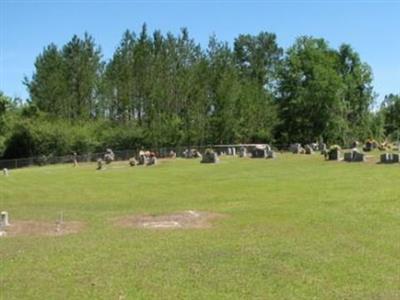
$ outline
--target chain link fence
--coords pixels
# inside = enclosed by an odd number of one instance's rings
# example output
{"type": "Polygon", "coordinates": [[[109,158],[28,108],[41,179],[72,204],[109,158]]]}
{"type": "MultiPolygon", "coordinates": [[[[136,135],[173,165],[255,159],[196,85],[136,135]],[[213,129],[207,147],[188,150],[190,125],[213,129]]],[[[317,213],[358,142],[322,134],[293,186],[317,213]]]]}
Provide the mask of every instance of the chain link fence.
{"type": "MultiPolygon", "coordinates": [[[[100,158],[104,158],[105,152],[99,152],[97,153],[89,153],[75,156],[71,153],[70,155],[63,156],[43,155],[34,157],[14,159],[10,159],[0,160],[0,169],[13,169],[34,166],[40,166],[58,164],[73,163],[75,157],[78,163],[95,162],[100,158]]],[[[254,144],[237,144],[233,145],[218,145],[196,146],[189,147],[185,146],[175,147],[152,148],[151,151],[155,152],[157,157],[162,158],[169,157],[172,150],[176,155],[178,157],[184,157],[184,151],[188,149],[195,149],[202,153],[208,148],[214,149],[219,154],[228,153],[229,149],[235,148],[236,152],[242,147],[251,147],[256,145],[254,144]]],[[[121,150],[113,151],[115,156],[115,161],[125,161],[132,157],[136,157],[141,149],[133,149],[131,150],[121,150]]]]}

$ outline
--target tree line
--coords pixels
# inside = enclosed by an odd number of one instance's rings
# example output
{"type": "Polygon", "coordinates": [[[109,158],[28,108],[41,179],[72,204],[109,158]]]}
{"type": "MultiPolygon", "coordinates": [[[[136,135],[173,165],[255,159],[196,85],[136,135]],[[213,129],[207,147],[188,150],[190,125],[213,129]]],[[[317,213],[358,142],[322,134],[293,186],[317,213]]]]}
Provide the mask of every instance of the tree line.
{"type": "Polygon", "coordinates": [[[105,62],[100,48],[88,33],[81,37],[75,36],[61,48],[52,43],[36,58],[34,75],[23,79],[30,96],[28,102],[16,103],[2,94],[0,105],[0,152],[7,158],[51,153],[59,155],[72,151],[82,152],[95,151],[106,146],[119,148],[191,146],[214,144],[267,142],[283,145],[295,142],[306,143],[317,141],[346,145],[354,140],[398,138],[400,122],[400,101],[398,95],[387,95],[379,110],[372,110],[375,99],[372,83],[373,77],[372,70],[349,44],[343,44],[337,49],[332,48],[326,40],[307,36],[300,37],[286,51],[278,45],[276,34],[261,31],[258,35],[242,34],[236,37],[231,45],[212,36],[204,50],[189,34],[185,27],[177,36],[171,33],[163,34],[159,29],[150,34],[144,24],[139,34],[128,30],[124,34],[111,59],[105,62]]]}

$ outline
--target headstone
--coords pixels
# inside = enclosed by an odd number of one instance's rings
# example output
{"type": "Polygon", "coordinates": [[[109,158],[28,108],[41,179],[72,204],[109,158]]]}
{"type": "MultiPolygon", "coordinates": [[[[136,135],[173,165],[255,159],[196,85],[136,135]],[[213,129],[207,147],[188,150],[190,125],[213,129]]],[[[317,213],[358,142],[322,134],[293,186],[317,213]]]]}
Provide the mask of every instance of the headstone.
{"type": "Polygon", "coordinates": [[[104,162],[100,157],[97,161],[97,170],[104,170],[105,168],[104,162]]]}
{"type": "Polygon", "coordinates": [[[3,210],[0,214],[0,228],[7,227],[5,226],[10,226],[8,212],[4,211],[3,210]]]}
{"type": "Polygon", "coordinates": [[[380,162],[384,164],[391,163],[392,163],[392,155],[389,153],[384,153],[386,154],[381,154],[380,157],[380,162]]]}
{"type": "Polygon", "coordinates": [[[359,142],[355,140],[356,141],[354,141],[350,144],[350,148],[355,148],[359,147],[360,143],[359,142]]]}
{"type": "Polygon", "coordinates": [[[373,150],[374,149],[374,145],[373,141],[368,140],[365,144],[363,148],[363,151],[368,152],[373,150]]]}
{"type": "Polygon", "coordinates": [[[365,155],[363,153],[357,152],[353,152],[353,161],[356,162],[364,162],[365,160],[365,155]]]}
{"type": "Polygon", "coordinates": [[[344,153],[344,160],[347,162],[352,162],[353,158],[353,156],[352,152],[348,152],[344,153]]]}
{"type": "Polygon", "coordinates": [[[251,153],[252,154],[251,157],[254,158],[266,158],[267,156],[267,151],[264,149],[262,149],[254,148],[251,153]]]}
{"type": "Polygon", "coordinates": [[[247,149],[245,147],[241,147],[239,150],[239,157],[240,157],[242,158],[247,156],[247,149]]]}
{"type": "Polygon", "coordinates": [[[202,157],[201,163],[218,163],[219,161],[218,154],[211,149],[207,149],[202,157]]]}
{"type": "Polygon", "coordinates": [[[327,149],[327,145],[324,143],[320,143],[319,145],[319,149],[322,155],[325,155],[326,154],[328,150],[327,149]]]}
{"type": "Polygon", "coordinates": [[[348,152],[344,154],[344,160],[348,162],[361,162],[365,161],[365,156],[364,154],[359,152],[355,147],[351,152],[348,152]]]}
{"type": "Polygon", "coordinates": [[[75,152],[73,152],[72,156],[73,154],[73,166],[76,167],[78,166],[77,153],[75,152]]]}
{"type": "Polygon", "coordinates": [[[156,155],[152,152],[151,152],[148,158],[147,163],[146,165],[150,166],[151,165],[155,165],[157,164],[157,160],[156,155]]]}
{"type": "Polygon", "coordinates": [[[291,144],[290,147],[290,152],[292,152],[294,154],[298,154],[302,152],[302,150],[304,150],[301,146],[301,144],[297,143],[293,143],[295,144],[291,144]]]}
{"type": "Polygon", "coordinates": [[[399,154],[385,153],[380,156],[380,162],[384,164],[399,163],[399,154]]]}
{"type": "Polygon", "coordinates": [[[105,160],[106,164],[110,164],[113,160],[114,161],[115,156],[112,150],[110,149],[106,149],[106,154],[104,156],[104,162],[105,160]]]}
{"type": "Polygon", "coordinates": [[[303,148],[305,149],[305,154],[308,154],[309,155],[314,153],[314,151],[311,145],[307,145],[303,148]]]}
{"type": "Polygon", "coordinates": [[[327,153],[325,156],[329,160],[339,161],[341,159],[341,155],[340,148],[336,146],[333,146],[327,153]]]}
{"type": "Polygon", "coordinates": [[[277,158],[276,157],[276,155],[274,151],[270,150],[266,152],[268,153],[267,154],[266,158],[273,159],[277,158]]]}
{"type": "Polygon", "coordinates": [[[310,145],[313,151],[319,151],[320,150],[319,145],[318,143],[311,143],[310,145]]]}
{"type": "Polygon", "coordinates": [[[133,157],[129,159],[129,164],[131,167],[136,166],[138,162],[137,163],[136,159],[133,157]]]}
{"type": "Polygon", "coordinates": [[[3,175],[5,176],[9,176],[9,170],[6,168],[4,168],[3,171],[3,175]]]}

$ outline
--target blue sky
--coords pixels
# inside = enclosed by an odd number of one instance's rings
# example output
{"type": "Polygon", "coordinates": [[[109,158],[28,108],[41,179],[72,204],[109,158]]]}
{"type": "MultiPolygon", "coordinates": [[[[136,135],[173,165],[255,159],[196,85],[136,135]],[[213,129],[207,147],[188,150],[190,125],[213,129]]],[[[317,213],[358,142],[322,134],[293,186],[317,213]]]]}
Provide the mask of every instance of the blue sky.
{"type": "Polygon", "coordinates": [[[205,48],[210,35],[215,33],[219,39],[231,42],[240,33],[256,34],[260,31],[269,31],[277,34],[279,44],[285,48],[291,45],[298,36],[307,35],[325,38],[332,47],[337,47],[342,43],[349,43],[373,69],[375,90],[379,95],[379,101],[387,93],[400,93],[400,0],[374,1],[341,0],[329,1],[250,1],[161,1],[120,1],[97,0],[72,1],[0,0],[0,89],[10,96],[29,97],[22,83],[24,75],[31,76],[34,69],[34,59],[46,45],[53,42],[60,46],[67,42],[75,34],[82,35],[87,30],[101,46],[105,60],[109,59],[121,38],[123,31],[127,29],[139,31],[142,23],[146,22],[150,31],[160,29],[164,32],[178,33],[181,27],[187,27],[191,36],[205,48]]]}

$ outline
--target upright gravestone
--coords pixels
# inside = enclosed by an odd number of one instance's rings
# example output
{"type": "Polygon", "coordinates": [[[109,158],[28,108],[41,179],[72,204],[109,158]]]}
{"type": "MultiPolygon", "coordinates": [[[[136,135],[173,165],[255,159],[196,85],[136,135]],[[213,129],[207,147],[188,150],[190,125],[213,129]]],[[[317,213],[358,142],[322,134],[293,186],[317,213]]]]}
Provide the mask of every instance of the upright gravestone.
{"type": "Polygon", "coordinates": [[[307,145],[304,147],[305,151],[306,154],[310,155],[314,153],[314,151],[311,145],[307,145]]]}
{"type": "Polygon", "coordinates": [[[320,143],[319,146],[319,148],[321,155],[325,155],[326,154],[328,150],[327,149],[327,145],[324,143],[320,143]]]}
{"type": "Polygon", "coordinates": [[[256,148],[253,149],[251,153],[252,154],[251,157],[254,158],[266,158],[267,156],[267,151],[265,149],[261,149],[256,147],[256,148]]]}
{"type": "Polygon", "coordinates": [[[7,227],[5,226],[10,226],[9,219],[9,217],[8,212],[4,211],[3,210],[0,214],[0,228],[7,227]]]}
{"type": "Polygon", "coordinates": [[[241,147],[239,150],[239,157],[240,157],[242,158],[247,156],[247,149],[245,147],[241,147]]]}
{"type": "Polygon", "coordinates": [[[361,153],[358,151],[353,150],[353,161],[356,162],[364,162],[365,160],[365,155],[362,153],[361,153]]]}
{"type": "Polygon", "coordinates": [[[352,152],[345,152],[344,155],[344,161],[348,162],[352,162],[353,158],[352,152]]]}
{"type": "Polygon", "coordinates": [[[106,154],[104,156],[104,162],[105,160],[106,164],[110,164],[113,160],[114,162],[115,156],[112,150],[110,149],[106,149],[106,154]]]}
{"type": "Polygon", "coordinates": [[[72,153],[73,159],[73,165],[74,167],[78,167],[78,162],[77,153],[75,152],[72,153]]]}
{"type": "Polygon", "coordinates": [[[104,162],[100,157],[97,161],[97,170],[104,170],[105,168],[105,164],[104,162]]]}
{"type": "Polygon", "coordinates": [[[297,143],[295,143],[290,145],[290,152],[292,152],[294,154],[301,154],[305,153],[305,151],[302,147],[301,144],[297,143]]]}
{"type": "Polygon", "coordinates": [[[361,162],[365,161],[365,156],[364,154],[359,152],[355,147],[351,152],[346,152],[344,155],[344,160],[348,162],[361,162]]]}
{"type": "Polygon", "coordinates": [[[275,159],[276,157],[276,155],[274,151],[271,150],[267,151],[267,153],[266,158],[271,159],[275,159]]]}
{"type": "Polygon", "coordinates": [[[384,164],[399,163],[399,154],[385,153],[380,156],[380,162],[384,164]]]}
{"type": "Polygon", "coordinates": [[[384,153],[386,154],[381,154],[380,157],[380,162],[384,164],[391,163],[392,163],[392,154],[388,153],[384,153]]]}
{"type": "Polygon", "coordinates": [[[156,165],[157,163],[157,159],[155,153],[151,152],[149,156],[148,155],[148,159],[146,165],[150,166],[151,165],[156,165]]]}
{"type": "Polygon", "coordinates": [[[332,146],[329,150],[325,156],[329,160],[339,161],[341,158],[341,156],[340,147],[336,146],[332,146]]]}
{"type": "Polygon", "coordinates": [[[129,165],[132,167],[136,166],[138,163],[134,157],[131,157],[129,160],[129,165]]]}
{"type": "Polygon", "coordinates": [[[206,150],[203,156],[202,157],[201,163],[218,163],[219,161],[218,154],[211,149],[206,149],[206,150]]]}

